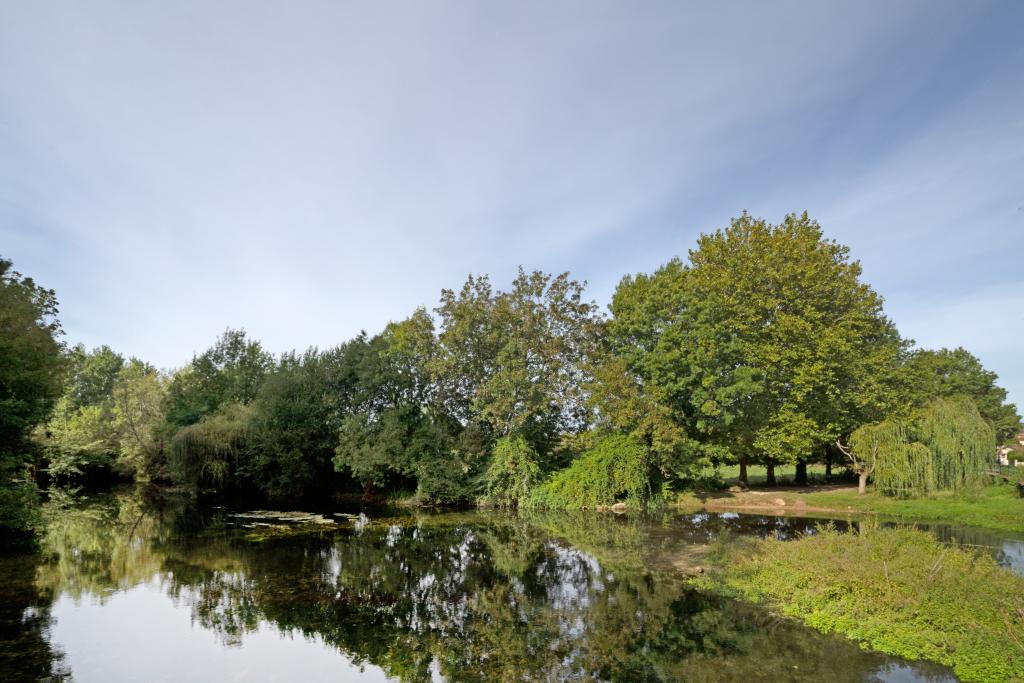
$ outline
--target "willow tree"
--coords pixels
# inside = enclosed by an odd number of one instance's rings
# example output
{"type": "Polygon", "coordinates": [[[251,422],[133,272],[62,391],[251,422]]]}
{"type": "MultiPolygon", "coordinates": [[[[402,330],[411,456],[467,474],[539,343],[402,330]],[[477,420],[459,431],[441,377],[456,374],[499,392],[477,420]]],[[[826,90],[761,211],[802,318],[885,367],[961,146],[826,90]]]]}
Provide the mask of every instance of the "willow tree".
{"type": "Polygon", "coordinates": [[[226,403],[215,412],[206,416],[196,423],[178,430],[170,442],[169,464],[172,476],[177,482],[196,487],[210,486],[222,490],[235,486],[239,463],[251,433],[252,407],[237,403],[226,403]]]}
{"type": "Polygon", "coordinates": [[[858,476],[858,492],[864,495],[869,475],[873,478],[877,490],[888,495],[907,497],[926,494],[935,489],[936,485],[932,454],[926,446],[911,440],[907,422],[899,419],[891,419],[860,427],[851,434],[849,448],[839,443],[839,448],[851,460],[851,467],[858,476]]]}
{"type": "Polygon", "coordinates": [[[960,397],[951,399],[936,399],[920,412],[915,421],[915,439],[929,448],[933,456],[937,489],[958,491],[974,488],[982,484],[987,469],[996,450],[995,430],[982,416],[971,399],[960,397]]]}
{"type": "Polygon", "coordinates": [[[937,398],[906,418],[894,417],[877,423],[861,426],[851,434],[848,446],[836,443],[851,461],[851,467],[859,476],[859,493],[865,493],[868,476],[872,477],[877,491],[886,495],[902,497],[917,497],[936,491],[963,491],[977,487],[982,483],[988,463],[995,450],[995,432],[970,399],[962,397],[954,399],[937,398]]]}

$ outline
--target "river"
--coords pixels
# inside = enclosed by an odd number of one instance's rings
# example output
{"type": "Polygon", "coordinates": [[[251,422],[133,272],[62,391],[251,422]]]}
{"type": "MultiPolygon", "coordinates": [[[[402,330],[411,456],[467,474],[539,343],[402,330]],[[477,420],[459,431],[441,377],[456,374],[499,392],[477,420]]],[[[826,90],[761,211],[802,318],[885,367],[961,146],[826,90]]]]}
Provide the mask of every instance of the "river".
{"type": "MultiPolygon", "coordinates": [[[[821,520],[723,513],[638,515],[465,512],[431,513],[378,509],[322,511],[306,516],[199,506],[186,500],[122,492],[92,497],[57,496],[46,505],[46,531],[38,554],[0,559],[0,680],[153,681],[891,681],[955,681],[948,669],[864,651],[842,638],[824,635],[762,609],[692,589],[680,569],[693,554],[724,534],[791,535],[813,532],[821,520]]],[[[943,526],[934,530],[947,541],[987,547],[1005,565],[1021,571],[1021,542],[943,526]]]]}

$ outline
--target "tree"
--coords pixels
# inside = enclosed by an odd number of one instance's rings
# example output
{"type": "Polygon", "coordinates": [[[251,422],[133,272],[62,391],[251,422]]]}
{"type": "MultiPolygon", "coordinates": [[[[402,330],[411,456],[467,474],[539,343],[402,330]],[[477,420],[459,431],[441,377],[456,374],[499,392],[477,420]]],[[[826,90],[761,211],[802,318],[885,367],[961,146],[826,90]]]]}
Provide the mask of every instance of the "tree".
{"type": "Polygon", "coordinates": [[[0,543],[7,544],[25,540],[35,517],[37,497],[35,486],[27,470],[33,459],[33,449],[29,437],[33,429],[46,420],[61,393],[64,368],[57,298],[54,290],[41,287],[32,279],[14,271],[12,261],[0,258],[0,543]]]}
{"type": "Polygon", "coordinates": [[[133,358],[119,371],[113,387],[114,416],[120,432],[118,467],[135,478],[165,479],[170,477],[166,460],[166,433],[161,427],[165,420],[164,409],[169,380],[165,375],[143,361],[133,358]]]}
{"type": "Polygon", "coordinates": [[[258,490],[273,500],[310,498],[327,494],[337,482],[333,461],[342,418],[350,409],[356,370],[350,353],[356,341],[325,352],[310,349],[300,356],[293,353],[283,355],[275,371],[268,376],[252,405],[253,410],[245,457],[239,467],[239,473],[247,487],[258,490]]]}
{"type": "Polygon", "coordinates": [[[70,357],[68,382],[65,391],[69,410],[73,411],[83,406],[96,406],[104,403],[112,396],[114,384],[119,373],[125,364],[124,358],[105,345],[88,352],[80,343],[71,350],[70,357]]]}
{"type": "MultiPolygon", "coordinates": [[[[115,417],[114,385],[125,364],[124,358],[105,345],[90,351],[78,344],[68,352],[68,372],[63,396],[57,403],[51,419],[36,430],[36,441],[42,445],[45,456],[47,473],[56,480],[64,482],[86,476],[109,476],[115,469],[120,452],[121,430],[115,417]]],[[[130,474],[127,468],[120,473],[130,474]]]]}
{"type": "Polygon", "coordinates": [[[253,411],[250,406],[260,390],[267,375],[274,367],[274,357],[264,350],[259,342],[247,339],[245,331],[228,329],[218,339],[212,348],[193,358],[190,364],[174,374],[169,384],[165,404],[165,423],[159,432],[159,437],[168,441],[167,469],[175,481],[194,486],[236,487],[239,483],[237,470],[250,430],[253,411]]]}
{"type": "Polygon", "coordinates": [[[651,451],[643,444],[627,435],[613,434],[601,438],[594,447],[572,462],[570,466],[557,472],[539,487],[529,501],[532,506],[557,509],[594,509],[622,502],[641,508],[647,507],[657,493],[651,482],[657,483],[657,473],[652,471],[651,451]]]}
{"type": "Polygon", "coordinates": [[[502,507],[514,507],[526,500],[540,482],[541,474],[537,454],[523,437],[510,437],[506,436],[498,440],[484,477],[485,487],[483,499],[488,503],[502,507]]]}
{"type": "Polygon", "coordinates": [[[457,446],[462,426],[447,415],[438,397],[437,386],[431,374],[431,364],[436,358],[437,346],[432,319],[422,307],[406,320],[388,325],[383,333],[369,340],[361,338],[352,343],[354,379],[352,405],[343,418],[334,460],[337,469],[348,472],[368,490],[385,488],[415,490],[418,499],[433,502],[454,502],[469,499],[474,492],[473,479],[478,472],[477,449],[457,446]]]}
{"type": "Polygon", "coordinates": [[[963,396],[969,397],[974,403],[982,416],[995,430],[997,440],[1001,443],[1011,437],[1021,429],[1021,418],[1015,405],[1007,402],[1007,391],[996,384],[998,377],[995,373],[985,369],[979,359],[961,347],[956,349],[916,350],[910,354],[905,366],[907,376],[909,400],[913,405],[922,406],[933,398],[963,396]]]}
{"type": "Polygon", "coordinates": [[[853,470],[859,474],[859,494],[865,494],[868,477],[873,477],[876,490],[887,495],[903,497],[918,497],[936,491],[966,491],[981,486],[996,443],[994,431],[969,398],[961,397],[955,399],[937,398],[905,417],[894,416],[877,423],[864,425],[852,432],[848,447],[837,441],[837,446],[851,461],[853,470]]]}
{"type": "Polygon", "coordinates": [[[769,483],[773,482],[775,464],[802,460],[856,426],[886,414],[898,401],[895,373],[905,345],[882,310],[882,298],[860,280],[860,263],[850,260],[848,248],[823,238],[820,226],[805,214],[790,214],[776,226],[744,214],[725,229],[701,236],[686,265],[675,259],[654,274],[625,278],[614,295],[609,330],[615,351],[654,393],[663,397],[678,424],[705,443],[730,453],[743,467],[751,458],[766,464],[769,483]]]}
{"type": "Polygon", "coordinates": [[[182,427],[197,423],[201,418],[214,412],[225,402],[236,402],[244,405],[250,403],[256,396],[266,376],[274,367],[274,357],[264,350],[259,342],[247,339],[245,331],[228,329],[218,339],[213,347],[193,358],[188,366],[174,374],[169,387],[166,412],[168,423],[173,427],[182,427]]]}
{"type": "Polygon", "coordinates": [[[437,310],[441,324],[436,355],[429,365],[436,383],[441,406],[472,434],[480,434],[485,445],[500,437],[522,437],[538,455],[540,468],[549,469],[555,463],[550,459],[562,435],[585,430],[590,420],[585,388],[589,379],[589,365],[596,353],[602,323],[595,303],[583,300],[584,284],[571,279],[567,272],[557,276],[520,270],[509,291],[493,291],[488,277],[469,277],[460,291],[444,290],[437,310]]]}

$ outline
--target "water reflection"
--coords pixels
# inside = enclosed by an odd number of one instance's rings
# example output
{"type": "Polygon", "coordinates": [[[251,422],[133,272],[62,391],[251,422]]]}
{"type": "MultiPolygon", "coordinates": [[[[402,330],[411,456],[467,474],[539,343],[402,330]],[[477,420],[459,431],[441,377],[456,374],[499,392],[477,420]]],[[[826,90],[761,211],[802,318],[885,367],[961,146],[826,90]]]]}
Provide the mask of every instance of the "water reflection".
{"type": "Polygon", "coordinates": [[[770,518],[753,522],[726,515],[635,519],[602,515],[484,515],[475,513],[386,517],[371,514],[368,522],[256,542],[219,511],[198,511],[183,503],[145,504],[133,496],[122,495],[81,505],[52,506],[42,558],[27,566],[35,575],[32,601],[3,594],[4,614],[24,613],[29,604],[52,611],[54,626],[36,629],[33,672],[67,664],[78,680],[348,680],[461,681],[552,680],[562,681],[951,680],[944,670],[869,653],[758,609],[688,589],[667,560],[751,522],[764,534],[795,533],[770,518]]]}

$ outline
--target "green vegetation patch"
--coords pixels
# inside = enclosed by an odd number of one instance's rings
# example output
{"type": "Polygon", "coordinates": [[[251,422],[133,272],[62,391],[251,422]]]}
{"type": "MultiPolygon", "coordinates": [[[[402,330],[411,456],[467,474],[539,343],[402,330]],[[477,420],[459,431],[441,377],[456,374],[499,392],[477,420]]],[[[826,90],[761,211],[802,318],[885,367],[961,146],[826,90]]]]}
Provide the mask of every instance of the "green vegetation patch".
{"type": "Polygon", "coordinates": [[[911,499],[898,499],[876,494],[858,495],[854,490],[804,494],[800,496],[809,506],[861,512],[871,512],[890,517],[912,520],[967,525],[1013,532],[1024,532],[1024,500],[1019,497],[1014,486],[1004,484],[985,488],[970,494],[939,493],[926,497],[911,499]]]}
{"type": "Polygon", "coordinates": [[[593,510],[623,502],[632,507],[646,508],[652,500],[650,468],[647,449],[630,436],[613,435],[601,439],[596,446],[579,457],[568,467],[555,473],[552,477],[535,491],[529,502],[530,507],[573,510],[588,509],[593,510]]]}
{"type": "Polygon", "coordinates": [[[765,602],[821,631],[840,633],[874,650],[911,659],[925,659],[949,665],[963,681],[1024,681],[1024,579],[1001,568],[990,557],[943,544],[927,533],[904,529],[869,528],[860,532],[840,532],[825,526],[820,532],[794,541],[767,540],[738,542],[720,547],[716,570],[694,581],[705,587],[753,602],[765,602]]]}

